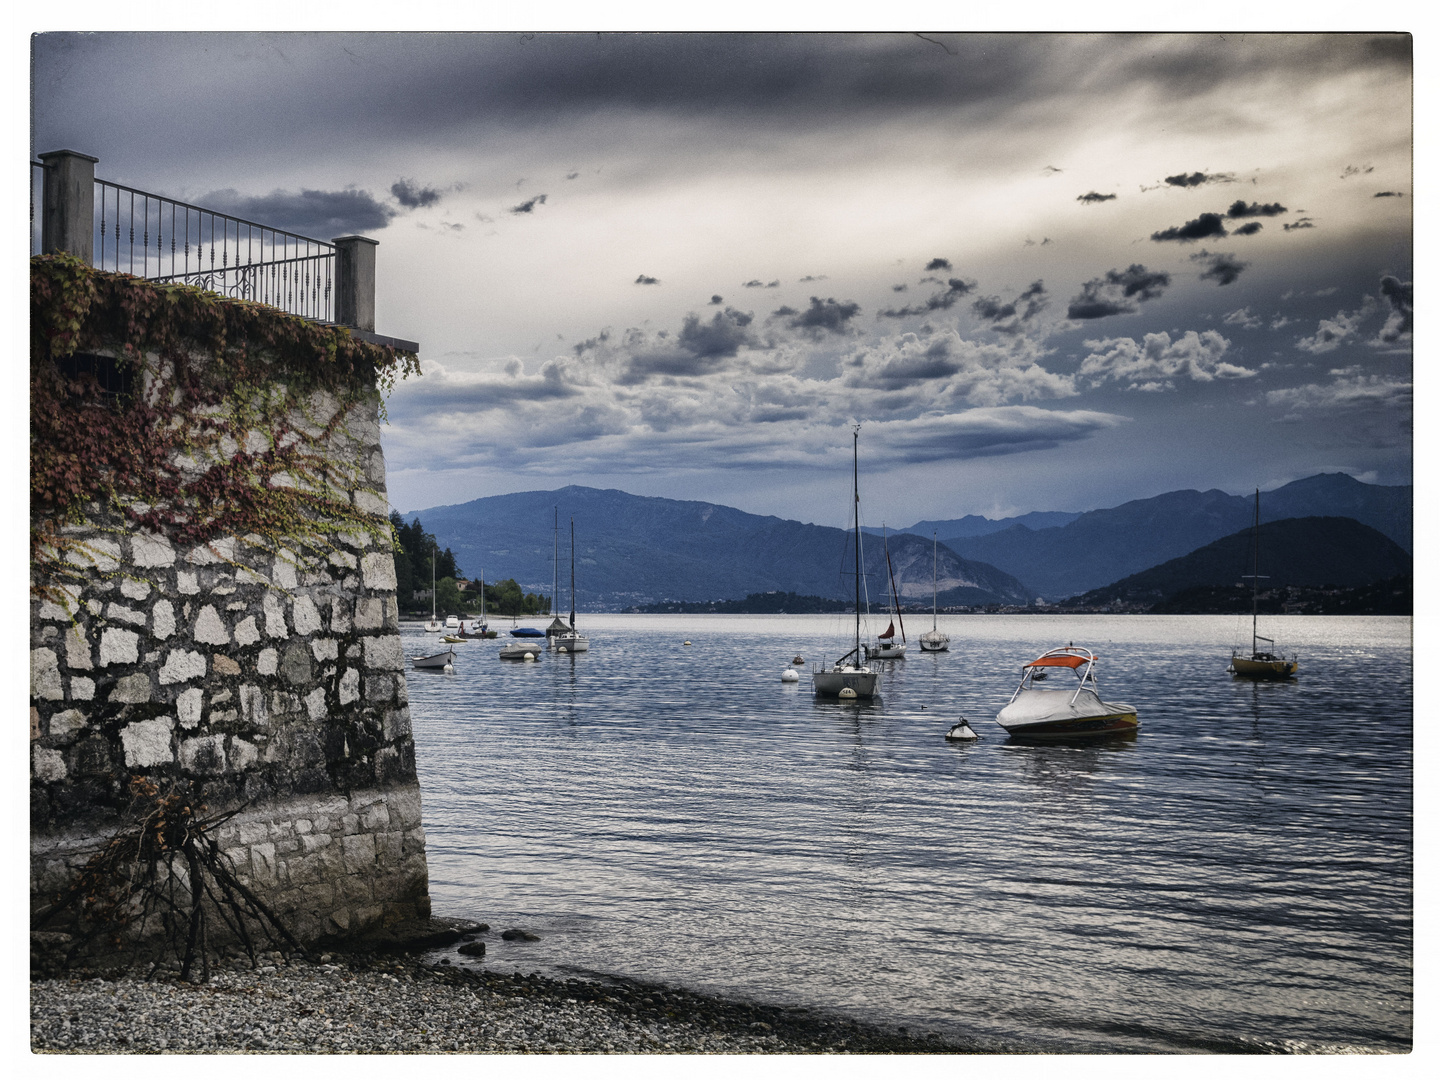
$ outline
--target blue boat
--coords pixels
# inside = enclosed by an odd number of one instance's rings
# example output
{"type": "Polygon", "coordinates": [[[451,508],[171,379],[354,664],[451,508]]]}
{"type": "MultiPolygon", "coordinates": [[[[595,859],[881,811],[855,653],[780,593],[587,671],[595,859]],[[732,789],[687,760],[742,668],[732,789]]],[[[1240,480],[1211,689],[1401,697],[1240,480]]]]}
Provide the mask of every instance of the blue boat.
{"type": "Polygon", "coordinates": [[[539,629],[530,627],[520,627],[510,631],[511,636],[525,638],[545,638],[545,632],[539,629]]]}

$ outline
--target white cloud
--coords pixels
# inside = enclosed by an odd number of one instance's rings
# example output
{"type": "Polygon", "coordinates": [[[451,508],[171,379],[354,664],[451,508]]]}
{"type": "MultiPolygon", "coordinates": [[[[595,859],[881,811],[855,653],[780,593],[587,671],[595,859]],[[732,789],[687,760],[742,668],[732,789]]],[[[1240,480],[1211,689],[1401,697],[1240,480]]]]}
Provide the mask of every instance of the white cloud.
{"type": "Polygon", "coordinates": [[[1361,375],[1357,369],[1351,368],[1331,372],[1336,377],[1328,384],[1312,384],[1266,392],[1265,399],[1267,404],[1289,409],[1293,415],[1302,411],[1321,410],[1350,410],[1376,407],[1408,413],[1413,403],[1413,389],[1411,382],[1378,375],[1361,375]]]}
{"type": "Polygon", "coordinates": [[[1316,355],[1327,353],[1356,338],[1362,324],[1376,309],[1376,303],[1373,298],[1367,296],[1359,309],[1350,312],[1340,311],[1331,319],[1320,319],[1314,334],[1297,340],[1295,348],[1316,355]]]}
{"type": "Polygon", "coordinates": [[[1147,334],[1141,343],[1127,337],[1084,341],[1085,347],[1091,351],[1081,364],[1079,375],[1090,378],[1092,385],[1098,386],[1107,379],[1128,384],[1131,389],[1153,391],[1174,388],[1173,379],[1183,377],[1200,382],[1253,377],[1257,372],[1222,360],[1231,343],[1215,330],[1201,332],[1187,331],[1174,342],[1166,332],[1147,334]]]}
{"type": "Polygon", "coordinates": [[[1250,313],[1249,306],[1231,312],[1224,316],[1223,322],[1228,325],[1238,325],[1246,329],[1257,329],[1264,324],[1263,319],[1250,313]]]}

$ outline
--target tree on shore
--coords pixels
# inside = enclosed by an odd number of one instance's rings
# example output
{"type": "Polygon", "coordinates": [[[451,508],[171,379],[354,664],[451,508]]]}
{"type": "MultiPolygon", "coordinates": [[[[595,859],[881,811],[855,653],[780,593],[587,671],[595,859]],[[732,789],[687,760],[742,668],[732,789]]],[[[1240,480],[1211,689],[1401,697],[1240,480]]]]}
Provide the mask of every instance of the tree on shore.
{"type": "Polygon", "coordinates": [[[407,525],[397,510],[390,514],[390,521],[396,538],[395,563],[398,596],[402,605],[411,603],[414,592],[430,589],[432,550],[435,558],[434,574],[437,581],[442,578],[459,579],[462,575],[453,552],[448,547],[440,551],[435,535],[424,530],[418,515],[407,525]]]}

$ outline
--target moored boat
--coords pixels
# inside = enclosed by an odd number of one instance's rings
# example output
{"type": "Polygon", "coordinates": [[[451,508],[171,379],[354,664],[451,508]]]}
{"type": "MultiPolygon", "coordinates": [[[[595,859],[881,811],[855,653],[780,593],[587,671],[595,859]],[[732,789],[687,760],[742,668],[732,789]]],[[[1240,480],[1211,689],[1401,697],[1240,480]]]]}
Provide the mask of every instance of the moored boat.
{"type": "Polygon", "coordinates": [[[885,553],[890,592],[891,610],[891,620],[886,630],[877,635],[877,644],[873,646],[865,645],[865,659],[870,660],[891,660],[904,658],[907,646],[902,616],[899,609],[898,593],[895,586],[893,568],[888,552],[888,535],[885,539],[885,553]],[[897,618],[900,623],[900,641],[895,640],[897,618]]]}
{"type": "Polygon", "coordinates": [[[1259,530],[1260,526],[1259,491],[1257,487],[1255,495],[1254,538],[1254,572],[1248,576],[1252,578],[1252,649],[1248,657],[1233,649],[1228,670],[1237,676],[1262,679],[1288,679],[1294,676],[1298,668],[1298,656],[1293,655],[1288,657],[1260,648],[1259,642],[1264,641],[1273,648],[1275,644],[1273,639],[1258,635],[1258,583],[1261,577],[1259,573],[1259,530]]]}
{"type": "Polygon", "coordinates": [[[854,647],[832,665],[823,665],[811,673],[815,694],[839,697],[874,698],[880,674],[864,665],[860,635],[860,598],[861,572],[860,549],[861,535],[859,513],[858,477],[858,424],[854,430],[855,577],[855,621],[854,647]]]}
{"type": "Polygon", "coordinates": [[[572,517],[571,524],[571,605],[569,627],[551,639],[551,646],[558,652],[575,653],[588,652],[589,646],[588,637],[577,630],[576,625],[575,584],[574,533],[574,523],[572,517]]]}
{"type": "Polygon", "coordinates": [[[932,630],[921,634],[918,640],[922,651],[927,652],[948,651],[949,636],[938,630],[938,533],[932,532],[932,630]]]}
{"type": "Polygon", "coordinates": [[[1020,683],[1010,701],[996,716],[997,723],[1011,735],[1029,738],[1069,738],[1108,735],[1135,731],[1139,725],[1137,710],[1129,704],[1101,700],[1095,676],[1096,655],[1089,650],[1071,645],[1050,650],[1024,666],[1020,683]],[[1069,670],[1078,680],[1052,688],[1043,684],[1069,670]]]}
{"type": "Polygon", "coordinates": [[[528,655],[532,658],[538,660],[542,649],[540,644],[527,641],[518,641],[508,643],[501,647],[498,654],[501,660],[522,660],[528,655]]]}
{"type": "Polygon", "coordinates": [[[453,647],[447,647],[445,651],[410,657],[412,666],[417,669],[425,670],[429,669],[441,670],[453,664],[455,657],[453,647]]]}

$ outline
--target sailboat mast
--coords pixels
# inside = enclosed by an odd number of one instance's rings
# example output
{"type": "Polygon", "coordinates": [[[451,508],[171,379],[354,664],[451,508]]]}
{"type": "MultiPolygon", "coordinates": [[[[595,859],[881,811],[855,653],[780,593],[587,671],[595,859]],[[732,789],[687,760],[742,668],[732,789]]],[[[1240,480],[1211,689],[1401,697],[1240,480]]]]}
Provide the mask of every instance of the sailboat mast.
{"type": "Polygon", "coordinates": [[[575,562],[574,527],[573,517],[570,524],[571,528],[571,605],[570,618],[571,630],[575,629],[576,621],[575,598],[575,562]]]}
{"type": "Polygon", "coordinates": [[[436,552],[436,545],[432,543],[432,622],[437,621],[436,610],[436,589],[435,574],[436,552]]]}
{"type": "Polygon", "coordinates": [[[938,631],[938,532],[932,532],[932,541],[933,545],[932,554],[932,632],[938,631]]]}
{"type": "Polygon", "coordinates": [[[1254,560],[1252,586],[1252,657],[1258,650],[1258,583],[1259,579],[1258,570],[1260,516],[1259,505],[1259,491],[1258,486],[1255,493],[1254,553],[1254,560]]]}
{"type": "Polygon", "coordinates": [[[860,573],[861,569],[859,548],[860,533],[858,483],[858,439],[859,425],[856,424],[853,434],[853,475],[854,497],[854,519],[856,527],[855,560],[855,658],[857,669],[860,661],[859,651],[860,645],[860,594],[861,586],[860,573]]]}
{"type": "Polygon", "coordinates": [[[552,615],[555,610],[555,599],[558,594],[558,505],[554,507],[555,516],[554,523],[554,545],[551,608],[552,615]]]}

